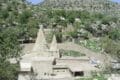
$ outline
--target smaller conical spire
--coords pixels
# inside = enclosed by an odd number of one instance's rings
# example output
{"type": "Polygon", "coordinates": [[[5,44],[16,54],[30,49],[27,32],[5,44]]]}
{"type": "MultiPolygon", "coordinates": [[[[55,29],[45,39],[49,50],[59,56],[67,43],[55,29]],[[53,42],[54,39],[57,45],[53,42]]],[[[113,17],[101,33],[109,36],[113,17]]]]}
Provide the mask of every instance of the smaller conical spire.
{"type": "Polygon", "coordinates": [[[50,48],[51,51],[57,51],[58,50],[57,46],[57,42],[56,37],[54,34],[53,38],[50,48]]]}

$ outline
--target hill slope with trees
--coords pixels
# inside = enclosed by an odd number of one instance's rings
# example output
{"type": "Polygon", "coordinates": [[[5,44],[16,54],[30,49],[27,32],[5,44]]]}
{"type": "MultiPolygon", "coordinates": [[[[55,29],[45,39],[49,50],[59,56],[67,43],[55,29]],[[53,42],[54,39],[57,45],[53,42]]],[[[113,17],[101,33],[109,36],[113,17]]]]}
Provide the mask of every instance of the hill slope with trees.
{"type": "Polygon", "coordinates": [[[62,42],[67,41],[70,39],[74,39],[77,44],[83,45],[83,46],[92,50],[99,51],[104,50],[102,51],[108,54],[111,54],[111,56],[119,60],[120,60],[120,20],[117,14],[115,13],[119,13],[119,4],[110,2],[106,4],[106,1],[101,0],[97,1],[98,0],[90,0],[94,1],[91,3],[90,1],[86,0],[44,0],[46,1],[40,4],[42,5],[33,5],[29,4],[24,0],[1,0],[0,7],[0,80],[16,80],[17,78],[18,64],[13,65],[7,60],[11,58],[19,59],[22,54],[21,51],[20,40],[27,42],[32,39],[35,39],[37,34],[38,29],[41,24],[45,27],[43,28],[51,29],[53,30],[52,35],[51,33],[49,37],[55,34],[58,42],[62,42]],[[108,15],[109,11],[106,12],[108,13],[103,12],[110,9],[107,9],[110,8],[111,13],[115,15],[116,16],[112,16],[108,15]],[[85,3],[83,4],[77,4],[79,3],[74,1],[82,1],[85,3]],[[63,9],[64,6],[72,9],[69,10],[63,9]],[[97,41],[93,40],[93,38],[99,39],[97,41]],[[83,41],[86,41],[85,43],[88,43],[85,45],[83,41]],[[106,8],[104,7],[103,6],[103,5],[108,7],[106,8]],[[77,10],[79,8],[82,10],[77,10]],[[91,13],[92,8],[93,12],[91,13]],[[77,9],[76,7],[75,5],[77,5],[77,9]],[[95,10],[100,9],[97,11],[95,10]],[[47,2],[50,1],[52,2],[47,2]],[[75,4],[70,4],[73,3],[75,4]],[[105,9],[107,10],[102,10],[105,9]],[[83,42],[81,43],[82,40],[83,42]]]}
{"type": "Polygon", "coordinates": [[[40,7],[41,5],[44,9],[44,7],[48,8],[59,9],[74,10],[79,10],[83,11],[84,10],[91,12],[94,12],[92,13],[97,12],[104,14],[102,13],[107,14],[114,15],[115,17],[116,14],[120,16],[119,14],[120,12],[120,4],[113,2],[109,0],[46,0],[42,3],[40,3],[40,7]]]}

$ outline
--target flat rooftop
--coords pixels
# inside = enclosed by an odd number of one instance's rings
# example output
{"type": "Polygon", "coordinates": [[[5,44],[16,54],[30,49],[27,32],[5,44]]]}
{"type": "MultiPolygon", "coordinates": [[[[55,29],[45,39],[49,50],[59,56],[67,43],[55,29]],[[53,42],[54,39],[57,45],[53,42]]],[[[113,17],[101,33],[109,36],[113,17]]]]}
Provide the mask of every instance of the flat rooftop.
{"type": "Polygon", "coordinates": [[[89,60],[89,57],[86,56],[76,57],[64,56],[61,58],[60,57],[61,61],[63,59],[70,60],[68,59],[73,60],[71,59],[76,60],[89,60]]]}
{"type": "Polygon", "coordinates": [[[36,56],[38,57],[33,57],[32,60],[35,61],[54,61],[55,58],[53,57],[46,57],[36,56]]]}
{"type": "Polygon", "coordinates": [[[73,72],[82,71],[98,71],[101,70],[95,67],[91,64],[87,63],[89,64],[85,63],[81,63],[80,65],[69,65],[69,69],[73,72]]]}

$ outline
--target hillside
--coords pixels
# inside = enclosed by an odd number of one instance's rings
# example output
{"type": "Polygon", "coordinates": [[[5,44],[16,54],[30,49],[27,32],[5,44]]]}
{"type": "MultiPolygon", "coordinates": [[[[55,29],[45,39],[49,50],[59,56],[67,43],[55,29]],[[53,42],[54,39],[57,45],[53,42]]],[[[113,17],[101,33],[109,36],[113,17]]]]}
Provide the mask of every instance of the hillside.
{"type": "MultiPolygon", "coordinates": [[[[86,55],[89,57],[93,56],[93,57],[104,60],[102,56],[100,55],[106,55],[105,59],[105,63],[106,61],[109,56],[116,60],[116,61],[120,61],[120,8],[120,4],[115,3],[107,0],[46,0],[38,5],[33,5],[25,0],[0,0],[0,80],[18,80],[18,74],[25,73],[20,71],[20,66],[19,64],[23,56],[31,51],[31,48],[35,41],[37,36],[38,31],[42,24],[44,29],[42,34],[45,33],[46,43],[44,44],[48,43],[48,46],[46,46],[48,48],[50,44],[54,35],[56,36],[56,38],[55,42],[58,43],[58,48],[60,48],[60,51],[54,51],[59,53],[61,50],[60,56],[62,54],[73,57],[86,55]],[[107,14],[110,14],[114,16],[110,16],[107,14]],[[101,13],[105,13],[106,14],[101,14],[101,13]],[[26,45],[28,46],[26,49],[26,45]],[[27,51],[25,52],[22,51],[27,51]]],[[[120,73],[120,67],[119,70],[115,69],[113,71],[112,66],[113,65],[108,66],[108,64],[103,64],[107,66],[105,68],[106,70],[102,72],[104,72],[112,74],[113,73],[120,73]]],[[[31,78],[35,78],[36,80],[36,72],[32,71],[29,72],[34,72],[31,76],[31,78]]],[[[51,75],[55,76],[51,73],[49,74],[45,72],[45,77],[51,75]]],[[[41,66],[36,66],[40,69],[42,69],[41,66]]],[[[106,80],[101,78],[97,80],[106,80]]],[[[32,67],[28,70],[34,69],[32,67]]],[[[45,49],[46,52],[49,49],[45,49]]],[[[90,78],[89,80],[94,80],[90,78]]],[[[84,79],[87,80],[89,79],[84,79]]]]}
{"type": "Polygon", "coordinates": [[[43,7],[46,8],[44,7],[51,8],[57,9],[55,8],[59,9],[63,9],[72,10],[70,9],[75,10],[86,10],[90,12],[96,12],[105,13],[113,15],[117,15],[115,14],[119,15],[120,9],[120,4],[112,2],[113,1],[107,0],[45,0],[44,2],[39,5],[43,7]]]}

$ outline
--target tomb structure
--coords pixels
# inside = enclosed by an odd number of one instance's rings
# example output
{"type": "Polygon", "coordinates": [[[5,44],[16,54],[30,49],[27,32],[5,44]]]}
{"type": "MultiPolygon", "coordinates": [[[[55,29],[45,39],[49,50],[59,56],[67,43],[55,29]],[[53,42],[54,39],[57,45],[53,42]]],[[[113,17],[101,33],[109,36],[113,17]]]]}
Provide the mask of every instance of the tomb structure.
{"type": "Polygon", "coordinates": [[[29,54],[25,54],[20,61],[20,72],[18,78],[18,80],[74,80],[74,78],[79,77],[86,77],[90,76],[92,70],[93,71],[99,71],[99,69],[95,67],[90,63],[89,58],[86,57],[88,56],[82,57],[77,57],[79,58],[71,57],[64,57],[60,56],[59,49],[57,44],[56,37],[54,34],[53,39],[49,47],[48,48],[48,43],[46,41],[44,33],[42,28],[40,28],[38,34],[37,33],[37,38],[33,48],[29,54]]]}

